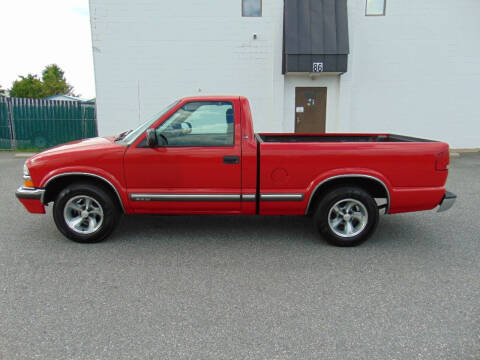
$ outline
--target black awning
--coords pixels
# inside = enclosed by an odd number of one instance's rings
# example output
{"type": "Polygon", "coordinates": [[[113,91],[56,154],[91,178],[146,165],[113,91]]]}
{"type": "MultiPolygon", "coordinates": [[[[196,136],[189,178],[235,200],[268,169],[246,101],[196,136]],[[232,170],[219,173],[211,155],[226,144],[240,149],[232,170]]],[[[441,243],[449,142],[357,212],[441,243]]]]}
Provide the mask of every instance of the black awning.
{"type": "Polygon", "coordinates": [[[347,72],[347,59],[349,51],[348,30],[347,0],[285,0],[284,13],[284,56],[283,73],[300,72],[347,72]]]}

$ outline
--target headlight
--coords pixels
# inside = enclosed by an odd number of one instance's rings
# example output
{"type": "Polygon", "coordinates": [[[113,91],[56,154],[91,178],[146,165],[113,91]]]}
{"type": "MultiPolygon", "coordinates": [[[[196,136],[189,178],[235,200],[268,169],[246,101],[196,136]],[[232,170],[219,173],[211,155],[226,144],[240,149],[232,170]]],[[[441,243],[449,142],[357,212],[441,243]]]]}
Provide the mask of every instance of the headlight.
{"type": "Polygon", "coordinates": [[[23,170],[23,174],[25,177],[29,177],[30,175],[29,170],[26,164],[24,164],[23,170]]]}
{"type": "Polygon", "coordinates": [[[26,187],[33,188],[34,186],[32,179],[31,179],[28,167],[24,163],[23,173],[24,187],[26,187]]]}

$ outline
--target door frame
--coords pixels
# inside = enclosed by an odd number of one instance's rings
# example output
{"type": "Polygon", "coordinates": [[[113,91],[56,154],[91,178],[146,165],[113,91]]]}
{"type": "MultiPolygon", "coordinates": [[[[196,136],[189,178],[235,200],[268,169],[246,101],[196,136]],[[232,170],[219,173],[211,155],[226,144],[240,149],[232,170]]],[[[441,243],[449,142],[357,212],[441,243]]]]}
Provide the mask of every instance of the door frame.
{"type": "MultiPolygon", "coordinates": [[[[231,103],[234,111],[234,143],[230,146],[158,146],[153,148],[142,146],[145,139],[145,132],[139,135],[129,146],[124,155],[124,172],[131,168],[127,163],[131,155],[143,158],[160,158],[164,156],[172,157],[175,153],[187,156],[191,154],[197,158],[196,166],[202,159],[199,155],[203,155],[203,160],[219,162],[219,166],[230,167],[238,173],[238,187],[230,189],[215,187],[217,186],[198,188],[194,186],[186,187],[182,186],[177,188],[172,186],[153,188],[140,188],[132,187],[128,180],[128,176],[125,172],[126,186],[129,204],[135,213],[182,214],[186,213],[199,214],[231,214],[240,213],[242,200],[241,189],[242,180],[241,175],[242,154],[241,141],[240,106],[238,99],[230,97],[200,98],[184,98],[174,107],[152,124],[149,128],[156,128],[165,122],[183,106],[191,102],[215,102],[222,101],[231,103]],[[238,158],[238,162],[226,162],[225,158],[233,155],[238,158]],[[223,162],[214,157],[217,153],[224,158],[223,162]]],[[[134,165],[144,167],[145,163],[137,163],[134,165]]]]}

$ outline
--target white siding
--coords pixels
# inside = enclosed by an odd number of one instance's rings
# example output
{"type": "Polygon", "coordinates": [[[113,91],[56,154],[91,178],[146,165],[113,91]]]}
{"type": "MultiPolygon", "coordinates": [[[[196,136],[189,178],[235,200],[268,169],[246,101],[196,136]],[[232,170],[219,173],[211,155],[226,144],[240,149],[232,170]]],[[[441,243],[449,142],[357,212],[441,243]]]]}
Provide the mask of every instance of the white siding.
{"type": "MultiPolygon", "coordinates": [[[[273,29],[282,29],[273,20],[273,8],[268,1],[264,0],[263,17],[241,18],[241,0],[210,2],[191,0],[168,1],[148,0],[133,2],[126,0],[90,0],[91,9],[99,123],[100,134],[116,133],[147,119],[165,105],[177,98],[192,95],[223,94],[236,94],[249,96],[255,118],[262,119],[262,130],[274,130],[276,125],[271,116],[273,109],[274,64],[273,43],[273,29]],[[253,34],[257,34],[257,40],[253,39],[253,34]]],[[[281,51],[275,56],[281,58],[281,51]]]]}
{"type": "Polygon", "coordinates": [[[241,0],[226,0],[211,2],[196,0],[159,1],[155,0],[90,0],[99,126],[100,135],[118,133],[145,120],[176,98],[192,95],[223,94],[245,95],[250,99],[256,131],[294,131],[295,86],[327,86],[327,131],[357,132],[382,131],[447,140],[453,147],[480,147],[480,109],[475,102],[479,99],[480,69],[480,43],[477,38],[480,33],[480,0],[426,0],[419,2],[400,0],[387,0],[386,17],[365,17],[365,0],[348,0],[350,49],[348,72],[343,75],[323,75],[312,78],[306,75],[282,75],[283,2],[278,0],[263,0],[262,18],[241,17],[241,0]]]}
{"type": "Polygon", "coordinates": [[[364,1],[349,0],[348,4],[350,44],[349,71],[341,77],[340,130],[361,132],[366,131],[385,131],[448,141],[452,147],[480,147],[480,107],[476,104],[480,98],[480,0],[425,0],[421,1],[387,0],[386,17],[364,17],[364,1]]]}

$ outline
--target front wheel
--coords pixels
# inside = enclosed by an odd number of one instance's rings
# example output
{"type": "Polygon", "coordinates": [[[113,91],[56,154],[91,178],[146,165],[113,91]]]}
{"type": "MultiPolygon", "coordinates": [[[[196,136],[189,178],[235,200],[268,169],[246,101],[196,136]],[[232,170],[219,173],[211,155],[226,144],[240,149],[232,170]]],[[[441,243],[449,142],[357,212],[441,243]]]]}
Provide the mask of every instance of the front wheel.
{"type": "Polygon", "coordinates": [[[355,246],[360,244],[369,238],[374,232],[379,220],[379,212],[377,204],[370,194],[360,188],[349,186],[334,189],[323,197],[319,203],[314,215],[314,221],[316,226],[320,233],[325,239],[329,243],[336,246],[355,246]]]}
{"type": "Polygon", "coordinates": [[[120,216],[120,212],[116,203],[110,194],[102,188],[93,184],[85,183],[77,183],[68,186],[59,193],[54,203],[53,212],[53,216],[57,227],[63,235],[74,241],[84,243],[92,243],[101,241],[113,232],[118,222],[120,216]]]}

